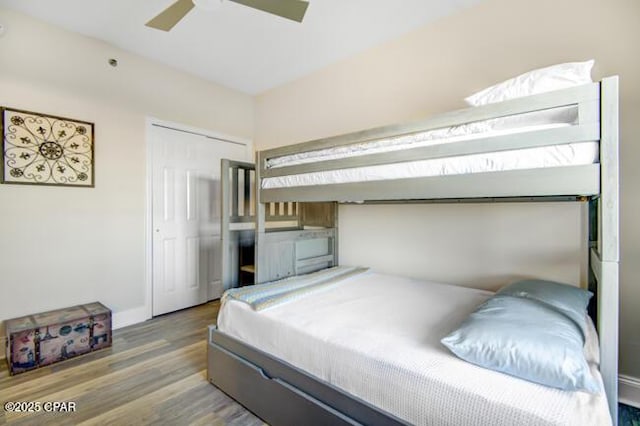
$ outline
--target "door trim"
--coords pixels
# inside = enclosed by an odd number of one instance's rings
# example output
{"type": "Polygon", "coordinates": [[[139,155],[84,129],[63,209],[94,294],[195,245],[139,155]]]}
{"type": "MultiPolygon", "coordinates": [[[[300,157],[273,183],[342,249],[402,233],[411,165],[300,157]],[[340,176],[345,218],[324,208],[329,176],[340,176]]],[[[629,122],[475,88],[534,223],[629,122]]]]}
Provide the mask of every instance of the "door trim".
{"type": "Polygon", "coordinates": [[[208,129],[204,129],[147,116],[145,120],[145,148],[146,152],[145,191],[145,220],[144,225],[145,231],[144,235],[145,255],[145,305],[146,319],[153,318],[153,232],[152,228],[153,222],[153,201],[152,197],[153,193],[153,183],[152,145],[151,130],[153,126],[156,126],[189,133],[201,135],[213,139],[245,145],[250,159],[253,154],[253,142],[249,139],[230,135],[208,129]]]}

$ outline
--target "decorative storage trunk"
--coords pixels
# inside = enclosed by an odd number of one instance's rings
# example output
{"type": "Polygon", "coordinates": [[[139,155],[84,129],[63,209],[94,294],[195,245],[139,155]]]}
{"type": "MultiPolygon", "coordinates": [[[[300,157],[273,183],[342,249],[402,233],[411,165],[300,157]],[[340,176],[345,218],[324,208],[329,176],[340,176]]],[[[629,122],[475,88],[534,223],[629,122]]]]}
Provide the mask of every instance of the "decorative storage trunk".
{"type": "Polygon", "coordinates": [[[6,321],[6,331],[7,339],[6,356],[10,371],[12,375],[79,355],[111,345],[111,311],[99,302],[88,304],[21,317],[6,321]]]}

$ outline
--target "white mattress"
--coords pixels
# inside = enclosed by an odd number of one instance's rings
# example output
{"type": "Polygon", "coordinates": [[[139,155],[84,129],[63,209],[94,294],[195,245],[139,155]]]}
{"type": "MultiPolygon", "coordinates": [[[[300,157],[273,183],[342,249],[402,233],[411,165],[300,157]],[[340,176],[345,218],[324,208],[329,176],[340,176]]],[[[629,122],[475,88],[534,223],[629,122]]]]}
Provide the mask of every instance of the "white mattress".
{"type": "Polygon", "coordinates": [[[571,107],[551,110],[547,112],[532,113],[476,122],[403,135],[339,146],[290,154],[267,159],[266,168],[276,168],[336,159],[341,159],[371,154],[396,151],[428,146],[467,141],[475,139],[515,134],[570,126],[576,123],[577,115],[577,108],[571,107]]]}
{"type": "MultiPolygon", "coordinates": [[[[400,418],[417,425],[611,425],[605,396],[579,392],[567,392],[532,383],[479,367],[456,358],[440,344],[440,339],[458,325],[475,307],[492,294],[484,291],[372,273],[367,273],[350,278],[347,284],[337,286],[310,297],[260,312],[253,311],[247,304],[231,300],[222,306],[218,319],[218,328],[224,332],[306,371],[400,418]]],[[[597,367],[592,365],[593,374],[601,381],[597,367]]]]}
{"type": "MultiPolygon", "coordinates": [[[[551,145],[543,147],[450,157],[392,164],[307,173],[286,176],[265,178],[261,181],[264,189],[276,188],[372,181],[501,171],[592,164],[598,162],[599,149],[597,141],[568,144],[551,145]]],[[[516,134],[572,126],[577,118],[577,109],[573,107],[565,107],[552,110],[506,117],[378,140],[285,155],[267,160],[267,169],[306,164],[321,161],[349,158],[364,155],[410,149],[420,147],[467,141],[474,139],[516,134]]]]}
{"type": "Polygon", "coordinates": [[[266,189],[343,183],[362,182],[408,178],[452,175],[512,170],[535,169],[550,167],[572,166],[592,164],[598,162],[599,152],[598,142],[583,142],[579,143],[556,145],[527,149],[433,159],[382,165],[289,175],[262,179],[262,188],[266,189]]]}

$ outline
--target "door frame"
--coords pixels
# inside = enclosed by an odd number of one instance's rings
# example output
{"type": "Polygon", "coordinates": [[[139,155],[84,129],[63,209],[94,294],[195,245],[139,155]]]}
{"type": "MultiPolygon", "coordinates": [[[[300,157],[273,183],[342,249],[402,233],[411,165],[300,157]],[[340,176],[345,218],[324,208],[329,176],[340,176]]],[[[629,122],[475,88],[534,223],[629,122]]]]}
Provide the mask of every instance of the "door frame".
{"type": "Polygon", "coordinates": [[[146,317],[144,320],[153,318],[153,222],[153,166],[152,161],[153,143],[151,130],[153,126],[163,127],[179,131],[201,135],[213,139],[242,144],[246,145],[248,157],[252,159],[253,151],[253,142],[251,139],[230,135],[212,130],[195,127],[183,124],[159,119],[148,115],[145,120],[145,148],[146,152],[145,189],[145,219],[144,226],[145,230],[144,234],[145,256],[145,307],[146,317]]]}

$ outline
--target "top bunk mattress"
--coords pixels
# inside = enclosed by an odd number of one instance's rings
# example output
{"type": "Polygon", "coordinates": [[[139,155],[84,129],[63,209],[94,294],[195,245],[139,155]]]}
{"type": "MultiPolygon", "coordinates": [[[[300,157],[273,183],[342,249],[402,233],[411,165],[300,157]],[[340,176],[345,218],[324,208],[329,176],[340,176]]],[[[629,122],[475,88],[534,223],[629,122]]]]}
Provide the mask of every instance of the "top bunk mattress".
{"type": "MultiPolygon", "coordinates": [[[[262,188],[266,189],[316,185],[374,181],[417,177],[444,176],[450,175],[590,164],[598,162],[599,144],[595,141],[554,145],[532,148],[433,159],[296,174],[262,179],[262,188]]],[[[578,115],[577,107],[563,107],[549,110],[471,123],[341,146],[290,154],[267,159],[266,169],[275,169],[324,161],[349,158],[372,154],[384,153],[436,145],[531,132],[568,127],[576,124],[578,115]]]]}
{"type": "MultiPolygon", "coordinates": [[[[218,319],[219,330],[297,367],[412,424],[490,425],[503,424],[536,425],[606,425],[611,423],[605,396],[579,392],[568,392],[546,387],[473,365],[455,357],[440,343],[440,339],[460,324],[471,311],[492,294],[485,291],[391,276],[368,272],[352,276],[340,283],[306,297],[260,311],[253,310],[248,304],[230,299],[224,300],[218,319]]],[[[586,348],[597,347],[596,336],[587,336],[586,348]]],[[[601,382],[597,366],[592,364],[592,373],[601,382]]]]}
{"type": "Polygon", "coordinates": [[[516,170],[535,169],[593,164],[599,162],[599,146],[597,142],[583,142],[579,143],[556,145],[527,149],[433,159],[390,164],[325,171],[266,178],[262,178],[262,189],[268,189],[361,182],[366,182],[410,178],[453,175],[516,170]]]}

